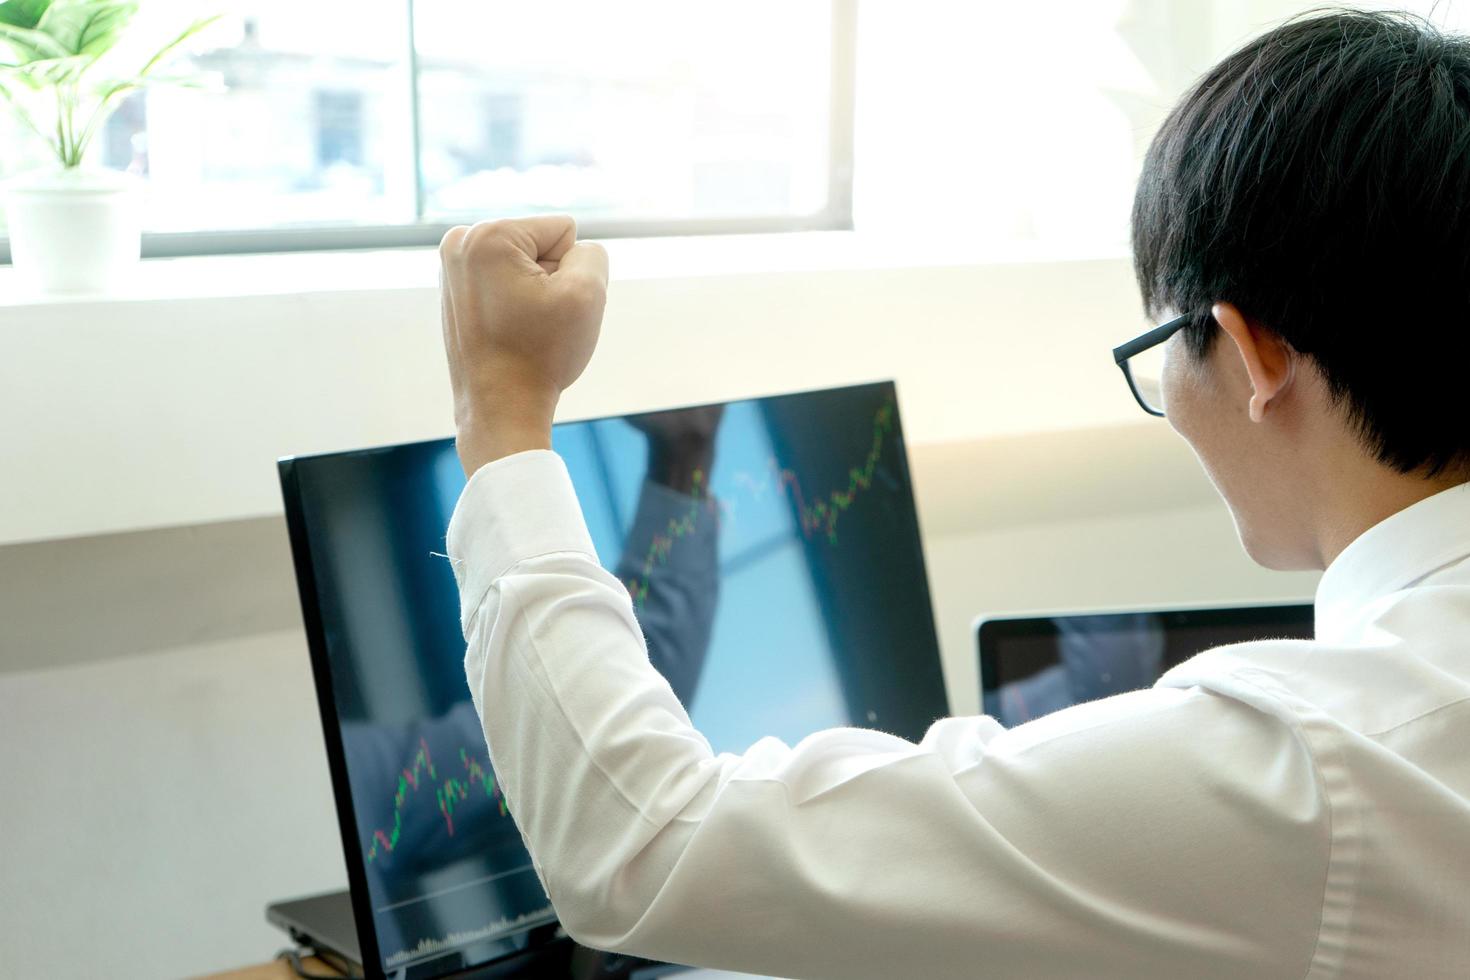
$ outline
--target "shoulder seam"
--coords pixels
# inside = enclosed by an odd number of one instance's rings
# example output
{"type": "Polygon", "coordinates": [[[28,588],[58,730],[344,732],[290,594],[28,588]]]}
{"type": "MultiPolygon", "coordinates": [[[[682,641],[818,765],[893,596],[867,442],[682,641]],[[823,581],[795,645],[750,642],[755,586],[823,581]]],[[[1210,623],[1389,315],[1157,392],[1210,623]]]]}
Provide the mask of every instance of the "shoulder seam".
{"type": "Polygon", "coordinates": [[[1338,835],[1337,808],[1330,789],[1317,757],[1317,752],[1311,738],[1303,729],[1302,721],[1288,701],[1249,676],[1256,672],[1250,668],[1230,672],[1229,676],[1241,683],[1247,685],[1271,702],[1281,705],[1285,712],[1281,717],[1305,749],[1316,782],[1327,809],[1328,849],[1327,859],[1323,868],[1318,928],[1302,980],[1309,980],[1317,970],[1326,922],[1327,895],[1331,880],[1338,835]]]}

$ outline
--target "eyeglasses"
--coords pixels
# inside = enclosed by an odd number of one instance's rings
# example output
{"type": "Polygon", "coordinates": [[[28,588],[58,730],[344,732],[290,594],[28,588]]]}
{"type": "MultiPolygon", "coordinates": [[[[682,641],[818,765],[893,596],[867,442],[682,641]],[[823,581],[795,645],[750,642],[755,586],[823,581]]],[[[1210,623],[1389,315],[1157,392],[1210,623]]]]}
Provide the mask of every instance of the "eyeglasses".
{"type": "Polygon", "coordinates": [[[1113,349],[1114,360],[1122,371],[1139,405],[1150,415],[1164,418],[1165,414],[1162,392],[1162,379],[1165,354],[1163,344],[1197,317],[1192,313],[1179,316],[1113,349]]]}

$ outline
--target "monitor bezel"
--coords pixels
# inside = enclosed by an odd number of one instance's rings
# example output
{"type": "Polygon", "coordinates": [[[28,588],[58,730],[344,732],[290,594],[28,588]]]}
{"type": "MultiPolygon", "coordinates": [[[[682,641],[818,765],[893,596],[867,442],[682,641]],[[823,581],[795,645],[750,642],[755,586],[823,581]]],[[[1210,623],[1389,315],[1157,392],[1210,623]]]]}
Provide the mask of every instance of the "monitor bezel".
{"type": "Polygon", "coordinates": [[[341,728],[336,706],[324,626],[322,622],[300,488],[297,464],[301,456],[278,459],[278,471],[282,487],[285,515],[313,678],[321,720],[339,832],[342,838],[352,911],[364,975],[375,980],[384,977],[376,930],[373,921],[365,866],[356,842],[358,837],[341,728]]]}
{"type": "MultiPolygon", "coordinates": [[[[357,930],[364,974],[370,980],[386,980],[373,914],[365,864],[359,844],[354,807],[332,677],[300,487],[300,464],[312,460],[446,442],[441,438],[281,457],[277,462],[286,521],[313,678],[321,720],[335,807],[342,841],[354,922],[357,930]]],[[[908,508],[915,532],[914,543],[919,574],[916,584],[928,613],[929,635],[921,638],[939,661],[941,681],[943,666],[914,483],[896,380],[879,380],[681,405],[626,413],[565,420],[556,425],[629,418],[655,411],[679,411],[718,405],[885,387],[894,401],[899,467],[909,490],[908,508]]],[[[529,928],[508,941],[524,937],[524,944],[506,950],[506,957],[559,942],[568,942],[555,920],[529,928]]],[[[952,711],[952,700],[947,683],[942,686],[945,716],[952,711]]],[[[493,959],[469,968],[477,970],[499,961],[493,959]]]]}
{"type": "MultiPolygon", "coordinates": [[[[297,464],[301,461],[446,441],[439,439],[354,450],[289,457],[278,460],[286,519],[320,717],[349,886],[348,891],[362,961],[360,965],[367,980],[387,980],[373,914],[365,862],[359,844],[353,800],[324,627],[318,602],[316,580],[312,569],[310,539],[306,529],[297,464]]],[[[463,969],[482,970],[500,962],[558,943],[570,943],[555,919],[493,941],[506,945],[503,954],[463,969]]],[[[452,976],[462,971],[456,968],[443,976],[452,976]]]]}

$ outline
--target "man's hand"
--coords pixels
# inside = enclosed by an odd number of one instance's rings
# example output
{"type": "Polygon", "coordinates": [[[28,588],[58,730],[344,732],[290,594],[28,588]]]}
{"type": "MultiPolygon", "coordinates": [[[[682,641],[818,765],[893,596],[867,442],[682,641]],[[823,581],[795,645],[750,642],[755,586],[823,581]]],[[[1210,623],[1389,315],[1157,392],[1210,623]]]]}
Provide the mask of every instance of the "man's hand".
{"type": "Polygon", "coordinates": [[[443,333],[453,391],[458,453],[467,476],[494,459],[527,449],[549,448],[552,419],[560,393],[580,376],[595,349],[606,299],[607,255],[599,245],[576,241],[575,221],[568,216],[542,216],[452,227],[440,244],[443,333]]]}

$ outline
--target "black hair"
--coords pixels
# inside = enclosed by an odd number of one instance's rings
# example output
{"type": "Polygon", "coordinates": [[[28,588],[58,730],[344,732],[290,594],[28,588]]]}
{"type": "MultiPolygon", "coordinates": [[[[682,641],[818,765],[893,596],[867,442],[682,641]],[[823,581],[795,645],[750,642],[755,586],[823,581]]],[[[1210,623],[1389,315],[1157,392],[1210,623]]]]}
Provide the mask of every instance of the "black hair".
{"type": "Polygon", "coordinates": [[[1328,9],[1294,19],[1248,43],[1205,74],[1168,115],[1146,155],[1131,218],[1135,272],[1149,315],[1199,313],[1183,335],[1195,357],[1207,354],[1218,330],[1208,312],[1212,303],[1227,300],[1317,363],[1334,398],[1379,461],[1403,473],[1470,469],[1470,75],[1470,39],[1443,33],[1428,21],[1410,14],[1328,9]]]}

